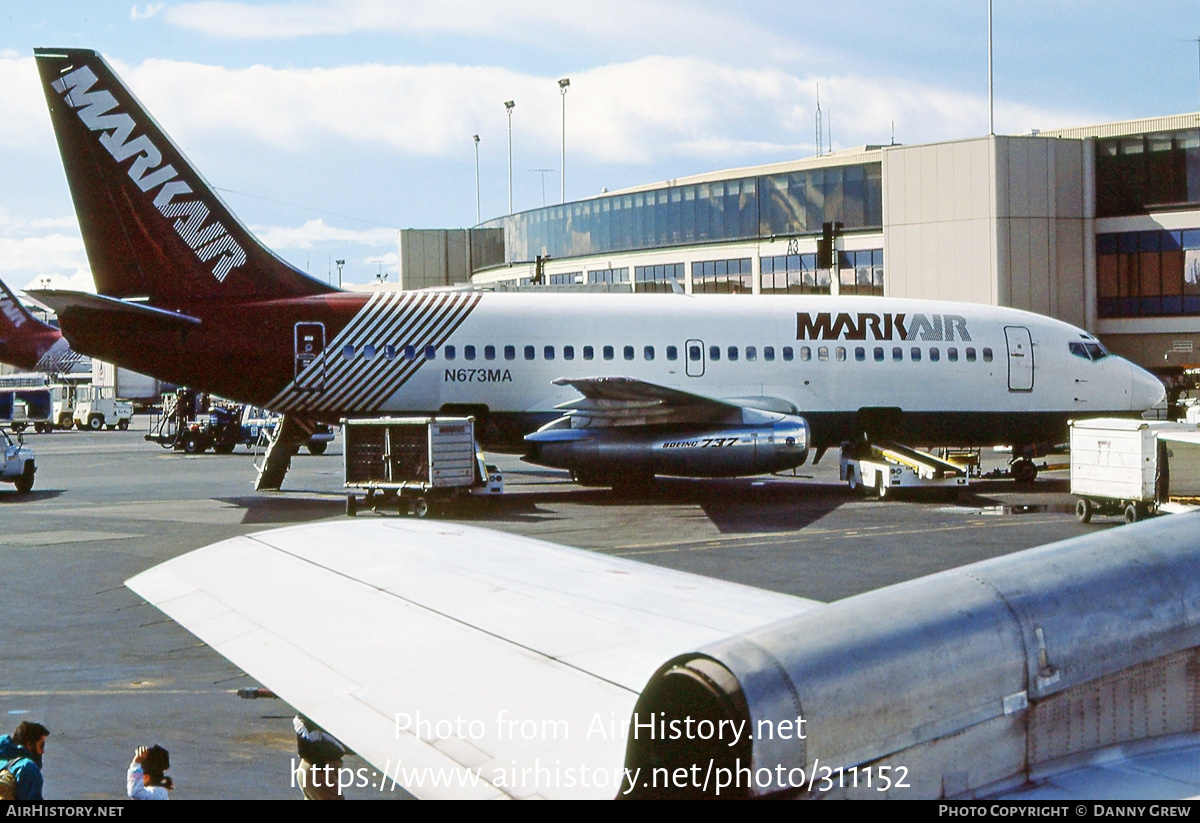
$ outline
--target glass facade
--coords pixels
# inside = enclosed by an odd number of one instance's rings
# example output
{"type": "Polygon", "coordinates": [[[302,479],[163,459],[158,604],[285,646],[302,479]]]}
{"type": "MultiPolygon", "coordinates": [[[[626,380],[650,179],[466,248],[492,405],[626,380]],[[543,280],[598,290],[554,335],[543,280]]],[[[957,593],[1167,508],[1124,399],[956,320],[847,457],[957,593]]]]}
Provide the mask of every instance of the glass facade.
{"type": "Polygon", "coordinates": [[[839,287],[841,295],[873,295],[880,296],[884,295],[883,282],[883,249],[847,251],[839,252],[839,287]]]}
{"type": "Polygon", "coordinates": [[[882,191],[881,162],[862,164],[667,187],[651,191],[610,195],[588,200],[537,209],[485,222],[480,228],[503,228],[509,260],[533,260],[538,254],[558,258],[713,242],[755,239],[765,237],[820,234],[822,222],[841,221],[845,231],[876,230],[882,228],[882,191]]]}
{"type": "Polygon", "coordinates": [[[694,294],[741,293],[750,294],[752,290],[752,258],[739,258],[735,259],[697,262],[692,263],[692,289],[694,294]]]}
{"type": "Polygon", "coordinates": [[[1096,235],[1098,317],[1113,318],[1200,314],[1200,229],[1177,231],[1144,231],[1096,235]]]}
{"type": "Polygon", "coordinates": [[[672,282],[678,282],[682,286],[685,275],[685,267],[683,263],[644,266],[634,266],[635,291],[640,292],[648,292],[669,293],[673,291],[672,282]]]}
{"type": "Polygon", "coordinates": [[[830,275],[829,270],[816,270],[816,253],[774,256],[760,258],[760,290],[762,294],[831,294],[830,275]]]}
{"type": "Polygon", "coordinates": [[[1096,140],[1096,176],[1097,216],[1102,217],[1143,214],[1156,209],[1200,204],[1200,128],[1096,140]]]}

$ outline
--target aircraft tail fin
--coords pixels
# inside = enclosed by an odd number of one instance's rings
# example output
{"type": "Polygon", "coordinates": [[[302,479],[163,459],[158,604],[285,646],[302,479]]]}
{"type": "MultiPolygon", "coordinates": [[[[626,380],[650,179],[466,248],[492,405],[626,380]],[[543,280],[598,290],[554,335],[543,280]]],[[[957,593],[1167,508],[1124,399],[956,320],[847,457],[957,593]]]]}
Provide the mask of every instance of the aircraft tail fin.
{"type": "Polygon", "coordinates": [[[20,302],[6,284],[0,281],[0,361],[25,370],[56,371],[51,361],[58,362],[69,349],[59,330],[33,316],[20,302]]]}
{"type": "Polygon", "coordinates": [[[336,289],[299,271],[266,248],[246,229],[97,52],[89,49],[34,49],[41,79],[98,293],[118,298],[147,298],[152,304],[169,306],[205,301],[285,298],[330,292],[336,289]]]}

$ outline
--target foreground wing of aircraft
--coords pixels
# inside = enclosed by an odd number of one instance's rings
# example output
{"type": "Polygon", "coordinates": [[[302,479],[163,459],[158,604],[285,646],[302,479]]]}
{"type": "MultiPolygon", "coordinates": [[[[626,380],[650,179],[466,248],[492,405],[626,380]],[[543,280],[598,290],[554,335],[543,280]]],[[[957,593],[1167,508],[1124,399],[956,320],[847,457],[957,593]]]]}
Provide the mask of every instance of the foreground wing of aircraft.
{"type": "Polygon", "coordinates": [[[614,797],[620,788],[627,723],[641,687],[663,660],[689,649],[813,607],[810,601],[525,538],[451,524],[377,520],[282,529],[226,541],[170,561],[129,580],[129,586],[348,744],[384,775],[420,797],[614,797]]]}
{"type": "Polygon", "coordinates": [[[1188,797],[1200,794],[1200,712],[1194,699],[1200,682],[1200,515],[1178,515],[1049,545],[823,604],[462,525],[399,520],[331,522],[275,530],[218,543],[164,563],[128,581],[130,587],[357,751],[385,778],[423,797],[927,797],[1188,797]]]}

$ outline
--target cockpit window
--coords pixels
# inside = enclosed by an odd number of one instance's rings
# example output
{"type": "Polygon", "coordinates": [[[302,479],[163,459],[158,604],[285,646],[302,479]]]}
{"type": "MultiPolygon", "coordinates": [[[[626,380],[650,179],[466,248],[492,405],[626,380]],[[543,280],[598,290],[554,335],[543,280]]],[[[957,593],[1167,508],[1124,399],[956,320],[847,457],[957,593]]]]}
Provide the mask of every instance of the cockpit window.
{"type": "Polygon", "coordinates": [[[1074,355],[1092,361],[1096,361],[1105,358],[1111,354],[1103,345],[1096,341],[1073,341],[1069,343],[1069,351],[1074,355]]]}

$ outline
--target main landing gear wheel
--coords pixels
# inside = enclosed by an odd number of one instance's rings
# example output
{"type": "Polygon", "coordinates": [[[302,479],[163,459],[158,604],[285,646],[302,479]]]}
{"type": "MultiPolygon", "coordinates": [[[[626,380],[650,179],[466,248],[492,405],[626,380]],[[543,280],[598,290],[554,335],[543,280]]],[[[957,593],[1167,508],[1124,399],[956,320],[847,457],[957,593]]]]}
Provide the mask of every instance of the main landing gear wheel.
{"type": "Polygon", "coordinates": [[[1015,482],[1022,484],[1034,483],[1039,470],[1032,460],[1026,458],[1021,458],[1013,463],[1011,470],[1012,476],[1015,482]]]}
{"type": "Polygon", "coordinates": [[[1092,518],[1094,510],[1091,501],[1085,498],[1082,498],[1076,502],[1075,512],[1077,519],[1081,524],[1088,524],[1092,518]]]}

